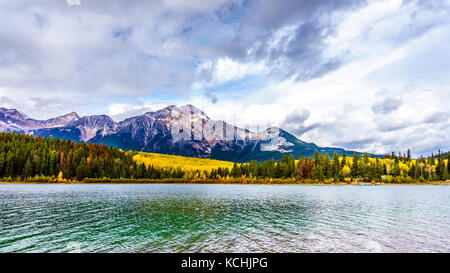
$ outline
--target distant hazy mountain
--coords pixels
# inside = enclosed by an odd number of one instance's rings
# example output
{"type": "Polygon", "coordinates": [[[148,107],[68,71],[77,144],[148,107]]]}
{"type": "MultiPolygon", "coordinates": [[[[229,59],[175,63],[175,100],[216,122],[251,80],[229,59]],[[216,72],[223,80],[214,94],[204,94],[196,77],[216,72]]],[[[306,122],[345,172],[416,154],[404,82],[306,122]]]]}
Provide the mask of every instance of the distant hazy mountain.
{"type": "Polygon", "coordinates": [[[70,125],[74,121],[78,120],[79,116],[74,112],[58,117],[45,120],[37,120],[30,118],[26,115],[20,112],[15,109],[8,109],[0,107],[0,131],[14,131],[28,132],[36,129],[62,127],[70,125]]]}
{"type": "Polygon", "coordinates": [[[347,151],[343,149],[326,147],[320,147],[312,143],[303,142],[282,129],[276,128],[270,128],[258,133],[233,126],[225,122],[212,120],[201,110],[191,105],[186,105],[180,107],[172,106],[153,112],[149,112],[117,122],[106,115],[97,115],[80,117],[74,112],[58,117],[46,120],[35,120],[14,109],[0,108],[0,131],[17,131],[50,137],[55,137],[87,142],[102,143],[123,149],[198,157],[204,157],[241,162],[249,161],[254,159],[261,161],[272,158],[279,159],[285,154],[293,154],[297,156],[312,156],[317,149],[322,154],[328,153],[332,155],[335,150],[339,154],[346,153],[351,156],[354,151],[347,151]]]}

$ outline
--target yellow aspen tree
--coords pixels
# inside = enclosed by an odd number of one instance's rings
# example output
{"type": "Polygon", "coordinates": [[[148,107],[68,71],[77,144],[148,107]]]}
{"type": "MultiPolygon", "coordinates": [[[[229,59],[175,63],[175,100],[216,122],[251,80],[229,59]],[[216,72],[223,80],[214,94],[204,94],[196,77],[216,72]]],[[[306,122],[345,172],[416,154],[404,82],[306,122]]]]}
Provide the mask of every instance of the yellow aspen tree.
{"type": "Polygon", "coordinates": [[[57,181],[59,182],[63,182],[64,181],[63,176],[63,175],[62,171],[60,171],[57,177],[57,181]]]}
{"type": "Polygon", "coordinates": [[[351,170],[346,164],[342,169],[342,171],[346,177],[350,175],[351,170]]]}

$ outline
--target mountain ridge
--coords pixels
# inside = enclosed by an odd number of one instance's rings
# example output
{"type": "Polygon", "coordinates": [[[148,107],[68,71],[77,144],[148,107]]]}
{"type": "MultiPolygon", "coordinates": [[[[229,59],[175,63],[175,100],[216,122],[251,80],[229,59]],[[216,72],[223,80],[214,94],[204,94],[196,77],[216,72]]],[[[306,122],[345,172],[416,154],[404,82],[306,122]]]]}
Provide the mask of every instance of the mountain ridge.
{"type": "Polygon", "coordinates": [[[355,152],[339,148],[317,146],[316,144],[304,142],[281,128],[271,127],[259,132],[253,132],[247,129],[240,128],[219,120],[212,120],[201,110],[190,104],[178,107],[173,105],[154,111],[147,112],[141,115],[127,118],[117,122],[107,115],[80,116],[75,112],[45,120],[39,120],[33,119],[15,109],[0,108],[0,131],[16,131],[49,137],[55,137],[85,142],[102,143],[122,149],[197,157],[209,158],[239,162],[247,162],[253,160],[262,161],[270,159],[279,160],[284,154],[294,154],[294,156],[312,156],[316,150],[323,154],[327,153],[331,155],[336,151],[340,156],[344,153],[351,154],[355,152]]]}

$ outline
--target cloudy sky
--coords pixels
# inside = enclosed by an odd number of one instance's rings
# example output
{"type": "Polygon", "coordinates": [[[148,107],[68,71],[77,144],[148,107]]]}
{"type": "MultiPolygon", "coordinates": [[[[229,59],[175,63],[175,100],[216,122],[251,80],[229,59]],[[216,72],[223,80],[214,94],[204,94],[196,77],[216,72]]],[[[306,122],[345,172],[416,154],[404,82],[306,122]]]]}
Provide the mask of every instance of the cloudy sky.
{"type": "Polygon", "coordinates": [[[75,0],[32,1],[5,0],[0,2],[0,106],[17,109],[34,118],[43,119],[75,111],[80,115],[107,114],[118,120],[174,104],[179,105],[190,103],[202,109],[213,119],[222,119],[238,125],[263,128],[269,125],[284,128],[303,140],[323,146],[334,146],[377,153],[412,149],[414,155],[427,154],[440,149],[450,151],[450,0],[435,1],[286,0],[231,1],[221,0],[177,0],[155,1],[81,0],[78,6],[75,0]]]}

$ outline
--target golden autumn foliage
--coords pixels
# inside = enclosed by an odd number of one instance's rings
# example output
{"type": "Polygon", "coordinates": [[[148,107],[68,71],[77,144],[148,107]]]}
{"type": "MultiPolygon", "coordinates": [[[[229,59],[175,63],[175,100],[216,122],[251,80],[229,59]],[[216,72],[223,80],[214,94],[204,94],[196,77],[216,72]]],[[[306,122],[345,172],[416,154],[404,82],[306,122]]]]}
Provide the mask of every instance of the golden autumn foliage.
{"type": "Polygon", "coordinates": [[[347,165],[345,165],[342,169],[343,172],[345,176],[349,176],[351,171],[349,166],[347,165]]]}
{"type": "Polygon", "coordinates": [[[79,143],[69,140],[37,137],[24,134],[0,133],[0,169],[0,181],[54,182],[67,182],[88,180],[92,183],[108,182],[157,181],[187,182],[250,183],[301,183],[372,182],[401,183],[442,181],[450,184],[450,167],[448,162],[450,153],[442,153],[426,158],[412,159],[408,150],[408,156],[388,155],[384,158],[370,158],[368,154],[340,157],[336,151],[332,156],[315,152],[313,157],[301,157],[297,159],[292,155],[283,155],[281,159],[261,162],[255,160],[245,163],[236,163],[225,161],[162,154],[126,151],[104,145],[79,143]]]}
{"type": "Polygon", "coordinates": [[[209,172],[214,169],[220,168],[227,168],[231,169],[233,166],[233,162],[201,158],[196,158],[164,154],[148,153],[141,152],[133,156],[133,160],[138,163],[143,163],[147,166],[152,165],[159,168],[180,168],[184,171],[189,171],[198,170],[203,172],[205,170],[209,172]]]}
{"type": "MultiPolygon", "coordinates": [[[[395,160],[390,158],[378,158],[380,166],[381,165],[386,165],[387,167],[388,172],[389,172],[394,164],[395,160]]],[[[399,167],[402,171],[406,171],[407,172],[411,166],[412,165],[416,163],[417,159],[412,159],[408,162],[404,162],[400,161],[399,163],[399,167]]],[[[350,167],[352,163],[352,158],[347,157],[346,166],[350,167]]],[[[374,163],[376,163],[376,158],[369,158],[369,162],[374,163]]],[[[445,159],[444,161],[445,165],[447,165],[449,160],[445,159]]],[[[426,164],[420,163],[419,164],[420,167],[424,167],[425,165],[426,164]]],[[[433,165],[432,167],[434,171],[437,165],[433,165]]],[[[340,162],[342,162],[343,157],[339,157],[340,162]]],[[[343,168],[344,174],[347,170],[347,168],[343,168]]]]}
{"type": "Polygon", "coordinates": [[[60,171],[57,177],[57,181],[60,182],[66,182],[67,180],[63,178],[63,174],[62,171],[60,171]]]}

